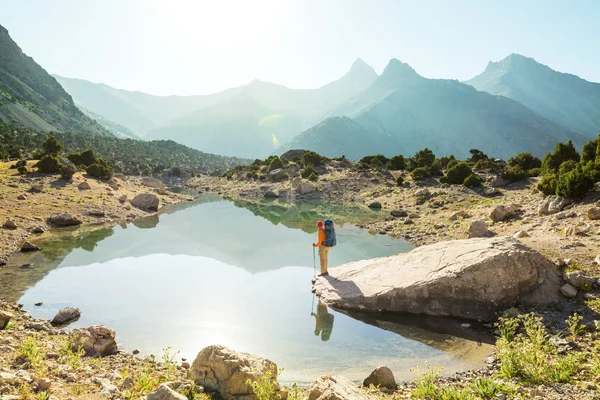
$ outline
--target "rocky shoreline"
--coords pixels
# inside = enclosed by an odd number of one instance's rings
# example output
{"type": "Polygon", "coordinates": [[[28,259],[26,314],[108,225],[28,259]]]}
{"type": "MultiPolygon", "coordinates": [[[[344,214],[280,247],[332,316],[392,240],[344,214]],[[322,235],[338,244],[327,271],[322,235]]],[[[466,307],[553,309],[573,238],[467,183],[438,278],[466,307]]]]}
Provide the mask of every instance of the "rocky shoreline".
{"type": "MultiPolygon", "coordinates": [[[[52,230],[58,228],[85,229],[109,224],[113,225],[123,222],[130,222],[159,213],[164,207],[191,200],[189,196],[169,192],[161,181],[153,178],[141,178],[118,175],[109,181],[91,179],[83,174],[77,172],[69,182],[52,175],[31,172],[23,177],[10,167],[15,163],[0,163],[0,240],[0,266],[5,265],[12,254],[22,248],[29,238],[42,240],[52,235],[52,230]]],[[[35,247],[27,245],[24,250],[35,251],[35,247]]]]}

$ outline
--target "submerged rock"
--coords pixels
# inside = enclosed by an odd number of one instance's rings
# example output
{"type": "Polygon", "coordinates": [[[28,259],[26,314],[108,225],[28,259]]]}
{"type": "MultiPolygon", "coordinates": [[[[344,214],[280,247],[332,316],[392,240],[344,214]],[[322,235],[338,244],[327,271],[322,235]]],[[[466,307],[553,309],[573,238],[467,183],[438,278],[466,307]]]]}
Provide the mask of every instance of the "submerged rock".
{"type": "Polygon", "coordinates": [[[219,345],[212,345],[201,350],[194,361],[189,372],[189,377],[196,383],[208,390],[217,392],[224,400],[231,400],[243,398],[255,399],[252,388],[246,383],[249,378],[252,382],[272,369],[277,391],[281,390],[277,381],[277,367],[275,363],[251,354],[238,352],[219,345]]]}
{"type": "Polygon", "coordinates": [[[58,311],[58,312],[52,320],[51,323],[54,326],[62,326],[75,321],[79,319],[81,315],[81,311],[77,308],[73,307],[65,307],[58,311]]]}
{"type": "Polygon", "coordinates": [[[560,283],[557,266],[538,252],[509,237],[446,241],[418,248],[403,254],[354,262],[329,270],[329,276],[318,276],[312,288],[323,302],[332,306],[345,309],[379,312],[402,312],[485,320],[492,320],[496,313],[509,307],[516,302],[528,306],[548,304],[559,299],[560,283]]]}
{"type": "Polygon", "coordinates": [[[21,252],[32,252],[41,250],[41,248],[29,242],[25,242],[22,246],[21,248],[21,252]]]}

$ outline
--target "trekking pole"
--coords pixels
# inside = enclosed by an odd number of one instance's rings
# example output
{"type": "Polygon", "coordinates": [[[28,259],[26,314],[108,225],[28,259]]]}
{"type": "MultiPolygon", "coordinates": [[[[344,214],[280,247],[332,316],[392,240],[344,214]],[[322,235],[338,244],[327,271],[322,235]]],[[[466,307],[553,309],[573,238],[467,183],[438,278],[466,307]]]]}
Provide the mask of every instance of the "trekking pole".
{"type": "Polygon", "coordinates": [[[316,276],[316,259],[315,248],[313,245],[313,265],[314,275],[312,276],[316,276]]]}

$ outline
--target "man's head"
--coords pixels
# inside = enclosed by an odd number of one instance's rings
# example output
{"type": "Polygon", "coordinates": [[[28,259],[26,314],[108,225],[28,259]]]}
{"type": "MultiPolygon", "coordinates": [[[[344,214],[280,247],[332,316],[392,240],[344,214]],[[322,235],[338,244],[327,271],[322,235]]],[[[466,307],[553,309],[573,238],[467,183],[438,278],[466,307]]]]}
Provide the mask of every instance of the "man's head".
{"type": "Polygon", "coordinates": [[[319,228],[323,228],[324,224],[323,221],[319,220],[316,225],[319,228]]]}

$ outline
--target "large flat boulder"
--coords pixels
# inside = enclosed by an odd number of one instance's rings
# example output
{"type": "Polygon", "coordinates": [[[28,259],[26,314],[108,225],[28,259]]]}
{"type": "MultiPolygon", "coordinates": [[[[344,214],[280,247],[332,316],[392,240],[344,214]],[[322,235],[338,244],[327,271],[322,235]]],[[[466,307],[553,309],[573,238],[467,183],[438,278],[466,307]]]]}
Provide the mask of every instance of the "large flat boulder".
{"type": "Polygon", "coordinates": [[[148,193],[142,193],[134,197],[130,202],[133,206],[144,211],[158,211],[160,200],[156,195],[148,193]]]}
{"type": "Polygon", "coordinates": [[[509,237],[497,237],[447,241],[420,247],[409,252],[392,256],[350,263],[329,270],[329,276],[319,276],[314,283],[313,289],[322,301],[331,306],[343,309],[381,312],[380,311],[457,317],[481,320],[492,320],[496,313],[517,303],[531,306],[551,303],[559,299],[560,287],[559,272],[554,264],[536,251],[509,237]]]}

